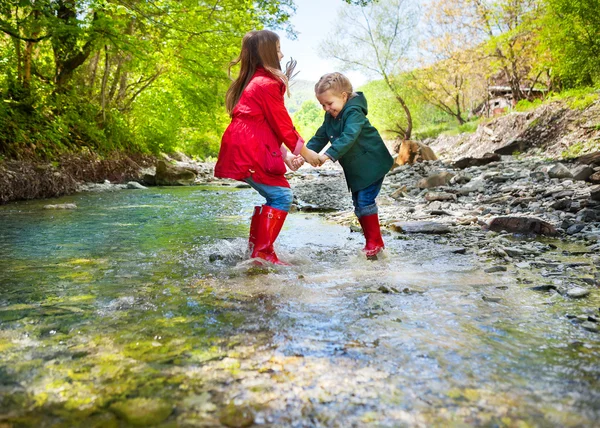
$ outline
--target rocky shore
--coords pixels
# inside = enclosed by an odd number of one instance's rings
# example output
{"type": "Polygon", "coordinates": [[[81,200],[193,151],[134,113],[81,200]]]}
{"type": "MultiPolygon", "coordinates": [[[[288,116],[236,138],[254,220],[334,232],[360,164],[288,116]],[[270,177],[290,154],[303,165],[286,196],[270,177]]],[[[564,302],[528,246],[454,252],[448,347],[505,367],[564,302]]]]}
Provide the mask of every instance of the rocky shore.
{"type": "MultiPolygon", "coordinates": [[[[600,331],[600,308],[594,306],[600,284],[600,185],[583,181],[599,171],[598,167],[545,161],[541,159],[517,159],[511,156],[504,156],[486,165],[457,168],[441,161],[429,161],[417,164],[400,166],[388,174],[379,197],[380,219],[388,239],[410,239],[413,234],[427,235],[435,243],[448,245],[452,252],[476,254],[484,270],[490,273],[512,271],[527,285],[544,295],[550,305],[554,299],[578,299],[592,296],[587,312],[567,315],[572,322],[581,324],[582,328],[596,333],[600,331]]],[[[307,169],[306,165],[290,176],[300,210],[323,212],[328,219],[346,225],[360,233],[360,227],[352,211],[350,194],[346,188],[341,168],[331,165],[324,169],[307,169]]],[[[488,299],[502,299],[491,294],[488,299]]]]}

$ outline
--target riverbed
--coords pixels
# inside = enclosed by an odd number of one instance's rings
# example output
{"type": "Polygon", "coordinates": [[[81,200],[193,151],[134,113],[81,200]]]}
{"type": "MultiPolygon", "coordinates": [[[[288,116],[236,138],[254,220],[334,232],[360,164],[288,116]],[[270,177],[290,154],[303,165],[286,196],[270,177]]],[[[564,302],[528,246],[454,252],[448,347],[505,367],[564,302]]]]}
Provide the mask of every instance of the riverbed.
{"type": "MultiPolygon", "coordinates": [[[[204,186],[80,194],[53,200],[20,202],[0,207],[0,427],[243,426],[551,426],[596,426],[600,416],[600,334],[580,328],[581,315],[600,305],[598,292],[582,300],[532,289],[545,281],[533,270],[526,274],[516,269],[487,273],[478,254],[463,250],[448,236],[385,234],[386,249],[379,261],[367,261],[361,253],[363,235],[314,214],[295,212],[289,216],[276,247],[280,258],[291,263],[291,267],[257,266],[246,259],[247,234],[252,207],[262,201],[252,190],[204,186]],[[44,210],[48,203],[75,203],[76,210],[44,210]]],[[[559,257],[562,250],[558,241],[550,247],[559,257]]]]}

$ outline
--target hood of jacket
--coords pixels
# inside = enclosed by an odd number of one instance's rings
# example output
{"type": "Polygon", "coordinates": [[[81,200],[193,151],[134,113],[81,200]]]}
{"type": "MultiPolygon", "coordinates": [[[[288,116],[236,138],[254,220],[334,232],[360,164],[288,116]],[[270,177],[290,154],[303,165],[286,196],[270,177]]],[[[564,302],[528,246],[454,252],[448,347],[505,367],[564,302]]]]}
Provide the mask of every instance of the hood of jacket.
{"type": "Polygon", "coordinates": [[[364,92],[356,92],[356,96],[355,96],[347,101],[342,110],[341,114],[351,109],[361,109],[365,117],[368,113],[368,108],[367,101],[363,93],[364,92]]]}

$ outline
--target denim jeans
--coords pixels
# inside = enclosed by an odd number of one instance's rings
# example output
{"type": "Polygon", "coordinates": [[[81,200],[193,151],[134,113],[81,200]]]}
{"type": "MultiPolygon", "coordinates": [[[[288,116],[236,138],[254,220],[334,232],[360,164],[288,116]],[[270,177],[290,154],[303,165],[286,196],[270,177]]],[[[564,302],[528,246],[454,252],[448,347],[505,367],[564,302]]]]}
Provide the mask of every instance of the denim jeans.
{"type": "Polygon", "coordinates": [[[378,213],[378,209],[375,200],[381,189],[384,178],[381,179],[365,188],[361,190],[352,193],[352,198],[355,209],[355,213],[358,218],[369,215],[376,214],[378,213]]]}
{"type": "Polygon", "coordinates": [[[287,187],[264,185],[266,184],[256,183],[252,178],[248,178],[244,181],[257,191],[262,196],[266,199],[266,205],[270,206],[270,207],[289,212],[293,199],[293,193],[291,189],[287,187]]]}

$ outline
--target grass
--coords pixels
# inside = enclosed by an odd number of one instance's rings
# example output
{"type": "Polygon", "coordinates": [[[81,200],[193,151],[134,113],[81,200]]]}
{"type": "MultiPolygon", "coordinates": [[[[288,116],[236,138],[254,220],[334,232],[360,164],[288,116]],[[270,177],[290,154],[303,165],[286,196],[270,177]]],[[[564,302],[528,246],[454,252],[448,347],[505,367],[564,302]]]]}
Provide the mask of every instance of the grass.
{"type": "Polygon", "coordinates": [[[592,141],[580,141],[573,144],[561,153],[561,157],[564,159],[571,159],[576,158],[587,152],[591,148],[591,144],[597,144],[592,141]]]}
{"type": "Polygon", "coordinates": [[[419,128],[414,131],[414,138],[420,140],[428,138],[435,138],[441,135],[447,135],[452,136],[464,133],[472,133],[476,131],[478,126],[485,118],[480,118],[461,125],[459,125],[455,122],[447,122],[430,126],[419,128]]]}
{"type": "Polygon", "coordinates": [[[533,110],[544,104],[556,101],[565,101],[570,109],[584,110],[597,101],[600,97],[600,89],[591,87],[585,87],[587,88],[582,88],[566,90],[559,93],[551,93],[545,100],[537,99],[532,101],[522,100],[518,102],[513,111],[524,112],[533,110]]]}

